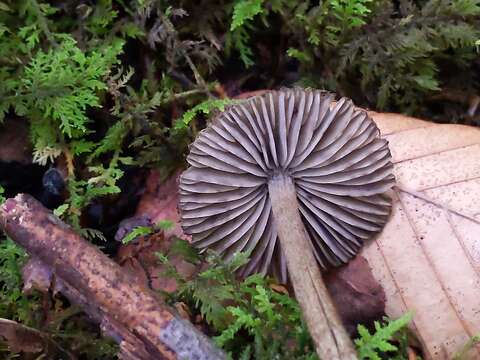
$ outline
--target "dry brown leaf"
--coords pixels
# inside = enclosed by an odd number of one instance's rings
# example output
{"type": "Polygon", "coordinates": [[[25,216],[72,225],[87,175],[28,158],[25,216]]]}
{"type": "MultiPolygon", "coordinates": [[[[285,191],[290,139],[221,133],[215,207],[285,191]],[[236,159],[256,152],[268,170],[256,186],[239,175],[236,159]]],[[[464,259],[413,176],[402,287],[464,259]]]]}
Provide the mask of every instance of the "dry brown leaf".
{"type": "MultiPolygon", "coordinates": [[[[11,320],[0,318],[0,342],[7,344],[10,351],[15,354],[21,353],[26,354],[42,354],[34,358],[63,359],[74,359],[74,356],[62,348],[47,334],[40,331],[21,324],[11,320]]],[[[30,356],[26,356],[25,358],[30,358],[30,356]]]]}
{"type": "Polygon", "coordinates": [[[154,225],[162,220],[171,220],[175,225],[172,229],[165,231],[165,238],[173,235],[188,240],[189,236],[185,235],[182,230],[180,224],[180,217],[177,209],[178,201],[178,173],[165,180],[162,180],[160,172],[156,170],[152,170],[147,179],[145,192],[142,197],[136,211],[137,216],[148,216],[154,225]]]}
{"type": "Polygon", "coordinates": [[[25,352],[26,353],[41,353],[45,346],[44,339],[41,333],[34,329],[30,328],[11,320],[5,319],[0,319],[0,341],[5,342],[13,353],[25,352]]]}
{"type": "Polygon", "coordinates": [[[190,311],[187,305],[183,302],[176,302],[174,305],[175,308],[181,317],[186,320],[190,321],[191,315],[190,311]]]}
{"type": "MultiPolygon", "coordinates": [[[[439,125],[399,115],[370,113],[381,130],[383,137],[389,141],[397,184],[393,191],[394,204],[391,217],[381,235],[365,247],[362,255],[367,258],[375,277],[382,285],[386,294],[386,312],[390,317],[397,318],[410,309],[414,311],[413,329],[422,343],[426,358],[439,359],[451,359],[473,335],[480,333],[480,129],[458,125],[439,125]]],[[[470,350],[469,356],[473,359],[480,359],[480,347],[470,350]]]]}
{"type": "Polygon", "coordinates": [[[177,288],[177,282],[174,278],[166,276],[162,273],[166,270],[166,266],[161,264],[156,254],[160,253],[168,255],[169,261],[184,278],[189,279],[199,270],[200,266],[196,266],[188,262],[180,254],[169,254],[173,243],[176,239],[175,235],[166,238],[163,232],[156,232],[156,233],[142,237],[136,242],[132,242],[126,245],[122,245],[119,250],[116,259],[121,266],[135,276],[136,280],[155,290],[167,292],[174,292],[177,288]]]}

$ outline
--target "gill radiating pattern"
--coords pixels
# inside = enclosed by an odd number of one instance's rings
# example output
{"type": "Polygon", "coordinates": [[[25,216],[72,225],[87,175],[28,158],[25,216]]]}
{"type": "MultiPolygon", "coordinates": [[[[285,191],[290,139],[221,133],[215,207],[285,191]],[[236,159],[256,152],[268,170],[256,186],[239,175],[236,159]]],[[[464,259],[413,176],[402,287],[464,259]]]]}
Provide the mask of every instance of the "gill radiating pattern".
{"type": "Polygon", "coordinates": [[[268,180],[276,176],[291,176],[294,181],[300,206],[299,210],[312,244],[317,261],[324,268],[345,263],[354,256],[364,242],[382,229],[388,218],[391,202],[384,193],[395,183],[387,141],[379,138],[379,130],[365,111],[356,108],[346,97],[334,103],[332,94],[313,90],[283,90],[269,92],[231,107],[217,117],[202,131],[192,145],[187,160],[190,166],[183,174],[180,181],[180,207],[184,232],[192,235],[194,245],[201,249],[209,248],[221,252],[227,261],[237,251],[251,251],[251,261],[243,270],[244,276],[253,272],[270,273],[285,282],[287,275],[286,264],[275,229],[268,191],[268,180]]]}

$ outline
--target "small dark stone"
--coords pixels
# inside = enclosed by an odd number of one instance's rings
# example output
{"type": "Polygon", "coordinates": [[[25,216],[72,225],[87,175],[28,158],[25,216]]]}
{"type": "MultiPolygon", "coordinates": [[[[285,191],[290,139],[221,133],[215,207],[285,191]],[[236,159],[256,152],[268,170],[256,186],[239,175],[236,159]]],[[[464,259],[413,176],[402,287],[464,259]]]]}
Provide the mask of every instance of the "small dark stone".
{"type": "Polygon", "coordinates": [[[55,196],[60,196],[65,187],[65,182],[60,172],[55,168],[51,168],[46,171],[42,178],[42,183],[44,190],[55,196]]]}

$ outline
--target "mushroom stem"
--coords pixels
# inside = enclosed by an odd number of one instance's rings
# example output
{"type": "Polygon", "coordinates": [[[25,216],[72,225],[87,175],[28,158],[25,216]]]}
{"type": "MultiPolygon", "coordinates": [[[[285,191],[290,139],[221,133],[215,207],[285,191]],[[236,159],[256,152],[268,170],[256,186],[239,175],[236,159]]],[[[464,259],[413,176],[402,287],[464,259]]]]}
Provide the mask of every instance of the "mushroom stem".
{"type": "Polygon", "coordinates": [[[268,184],[274,220],[282,250],[286,258],[287,266],[296,297],[299,303],[320,359],[358,359],[350,338],[343,326],[327,290],[312,250],[311,244],[300,216],[298,201],[296,195],[296,190],[292,178],[285,176],[277,176],[270,180],[268,184]]]}

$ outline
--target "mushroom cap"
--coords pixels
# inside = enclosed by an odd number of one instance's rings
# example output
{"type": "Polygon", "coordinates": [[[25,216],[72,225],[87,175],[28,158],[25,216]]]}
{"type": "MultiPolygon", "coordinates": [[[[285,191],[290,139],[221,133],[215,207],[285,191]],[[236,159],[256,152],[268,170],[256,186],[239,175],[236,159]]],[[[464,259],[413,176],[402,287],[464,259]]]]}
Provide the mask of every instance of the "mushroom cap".
{"type": "Polygon", "coordinates": [[[364,110],[355,108],[351,100],[344,98],[335,103],[333,95],[322,91],[294,89],[268,92],[232,106],[212,120],[192,144],[187,160],[190,166],[181,176],[179,205],[184,232],[191,235],[193,244],[200,249],[210,248],[220,253],[228,261],[237,252],[250,251],[250,262],[241,270],[245,276],[254,272],[269,273],[284,281],[287,277],[286,261],[277,237],[268,188],[269,180],[280,175],[291,177],[295,185],[300,213],[318,263],[324,269],[346,263],[358,252],[364,241],[381,231],[387,221],[391,207],[391,199],[384,194],[394,183],[390,151],[386,140],[380,138],[377,126],[364,110]]]}

